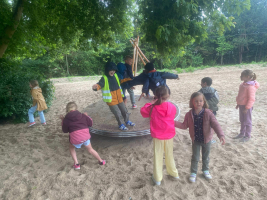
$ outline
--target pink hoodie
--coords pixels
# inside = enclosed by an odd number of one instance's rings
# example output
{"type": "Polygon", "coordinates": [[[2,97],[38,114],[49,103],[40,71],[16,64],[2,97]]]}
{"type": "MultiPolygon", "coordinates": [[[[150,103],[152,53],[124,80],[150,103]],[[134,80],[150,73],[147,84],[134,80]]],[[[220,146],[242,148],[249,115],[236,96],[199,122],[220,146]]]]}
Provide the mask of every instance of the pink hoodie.
{"type": "MultiPolygon", "coordinates": [[[[150,127],[151,136],[158,139],[162,140],[166,140],[170,139],[174,137],[176,133],[175,131],[174,120],[176,113],[176,108],[172,103],[168,102],[163,102],[162,104],[154,106],[151,114],[150,127]]],[[[141,114],[144,118],[148,118],[149,117],[152,106],[152,104],[151,103],[147,103],[140,110],[141,114]]]]}
{"type": "Polygon", "coordinates": [[[237,105],[245,105],[246,110],[247,109],[250,109],[253,105],[255,101],[255,95],[256,91],[259,87],[259,83],[256,81],[247,81],[249,82],[244,82],[240,84],[238,95],[236,98],[237,105]]]}

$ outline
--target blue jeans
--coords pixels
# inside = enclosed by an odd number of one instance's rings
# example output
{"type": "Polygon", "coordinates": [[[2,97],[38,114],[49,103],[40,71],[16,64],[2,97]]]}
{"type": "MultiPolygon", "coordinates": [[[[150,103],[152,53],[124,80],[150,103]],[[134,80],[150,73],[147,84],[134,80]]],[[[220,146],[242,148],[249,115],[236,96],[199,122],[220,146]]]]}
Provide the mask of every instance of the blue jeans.
{"type": "MultiPolygon", "coordinates": [[[[30,123],[34,122],[34,115],[33,115],[37,108],[37,103],[35,106],[30,108],[28,112],[29,120],[30,123]]],[[[38,115],[39,113],[41,123],[45,123],[46,122],[45,119],[43,111],[38,111],[38,115]]]]}

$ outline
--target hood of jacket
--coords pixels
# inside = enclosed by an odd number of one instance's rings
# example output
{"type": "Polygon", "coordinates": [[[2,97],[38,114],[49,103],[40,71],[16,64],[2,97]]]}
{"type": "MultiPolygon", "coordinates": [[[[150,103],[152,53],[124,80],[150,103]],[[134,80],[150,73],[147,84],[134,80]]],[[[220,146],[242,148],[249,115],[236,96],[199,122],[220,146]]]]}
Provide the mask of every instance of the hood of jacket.
{"type": "Polygon", "coordinates": [[[157,111],[159,114],[160,115],[163,117],[165,117],[171,114],[173,107],[169,106],[171,105],[167,103],[169,102],[163,102],[163,103],[159,105],[155,105],[153,109],[157,110],[157,111]]]}
{"type": "Polygon", "coordinates": [[[110,75],[109,76],[109,71],[117,71],[118,70],[116,64],[112,62],[107,62],[105,66],[105,75],[109,77],[110,75]]]}
{"type": "Polygon", "coordinates": [[[78,112],[80,111],[74,110],[76,111],[71,111],[65,116],[65,120],[66,119],[70,121],[74,121],[73,122],[81,120],[82,116],[82,113],[78,112]]]}
{"type": "Polygon", "coordinates": [[[256,81],[247,81],[249,82],[244,82],[243,85],[246,86],[255,86],[257,90],[259,87],[259,83],[256,81]]]}

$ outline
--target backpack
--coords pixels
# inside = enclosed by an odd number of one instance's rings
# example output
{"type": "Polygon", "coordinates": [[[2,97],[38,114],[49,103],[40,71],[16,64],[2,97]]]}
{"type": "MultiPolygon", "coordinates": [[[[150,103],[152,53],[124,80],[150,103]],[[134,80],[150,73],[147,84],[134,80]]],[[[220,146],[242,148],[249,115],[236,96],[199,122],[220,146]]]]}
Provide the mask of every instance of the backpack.
{"type": "Polygon", "coordinates": [[[126,66],[122,63],[118,63],[117,66],[118,71],[117,72],[118,77],[119,75],[120,80],[124,79],[125,72],[126,70],[126,66]]]}

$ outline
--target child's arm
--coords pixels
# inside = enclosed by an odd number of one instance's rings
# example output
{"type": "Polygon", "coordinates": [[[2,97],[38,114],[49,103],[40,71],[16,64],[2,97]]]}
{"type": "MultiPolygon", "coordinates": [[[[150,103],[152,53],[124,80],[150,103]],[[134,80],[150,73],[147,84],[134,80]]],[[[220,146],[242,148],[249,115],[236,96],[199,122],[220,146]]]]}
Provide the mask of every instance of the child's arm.
{"type": "Polygon", "coordinates": [[[105,82],[104,77],[101,77],[100,81],[96,84],[93,85],[92,88],[94,91],[98,91],[99,90],[105,86],[105,82]]]}
{"type": "Polygon", "coordinates": [[[255,101],[255,91],[254,91],[252,86],[249,86],[248,89],[247,93],[248,95],[248,99],[245,107],[247,110],[251,108],[253,105],[255,101]]]}
{"type": "Polygon", "coordinates": [[[218,122],[216,118],[212,113],[210,116],[210,123],[211,129],[212,127],[220,140],[222,137],[224,137],[224,134],[219,123],[218,122]]]}
{"type": "Polygon", "coordinates": [[[179,79],[178,75],[176,74],[166,72],[162,72],[161,77],[164,79],[179,79]]]}
{"type": "Polygon", "coordinates": [[[134,79],[132,71],[132,67],[129,65],[125,65],[126,67],[126,71],[128,75],[131,79],[134,79]]]}
{"type": "Polygon", "coordinates": [[[189,127],[188,124],[188,117],[190,113],[188,113],[185,115],[184,122],[182,123],[178,121],[175,121],[175,127],[181,129],[187,129],[189,127]]]}
{"type": "Polygon", "coordinates": [[[141,115],[145,118],[151,117],[150,116],[149,117],[150,113],[152,107],[150,106],[153,104],[149,103],[146,103],[140,110],[141,115]]]}
{"type": "Polygon", "coordinates": [[[90,118],[86,112],[84,113],[83,113],[86,117],[87,125],[90,127],[92,127],[93,123],[93,121],[91,117],[90,118]]]}
{"type": "Polygon", "coordinates": [[[68,132],[68,127],[66,123],[64,123],[64,116],[62,119],[62,130],[64,133],[68,133],[69,131],[68,132]]]}

